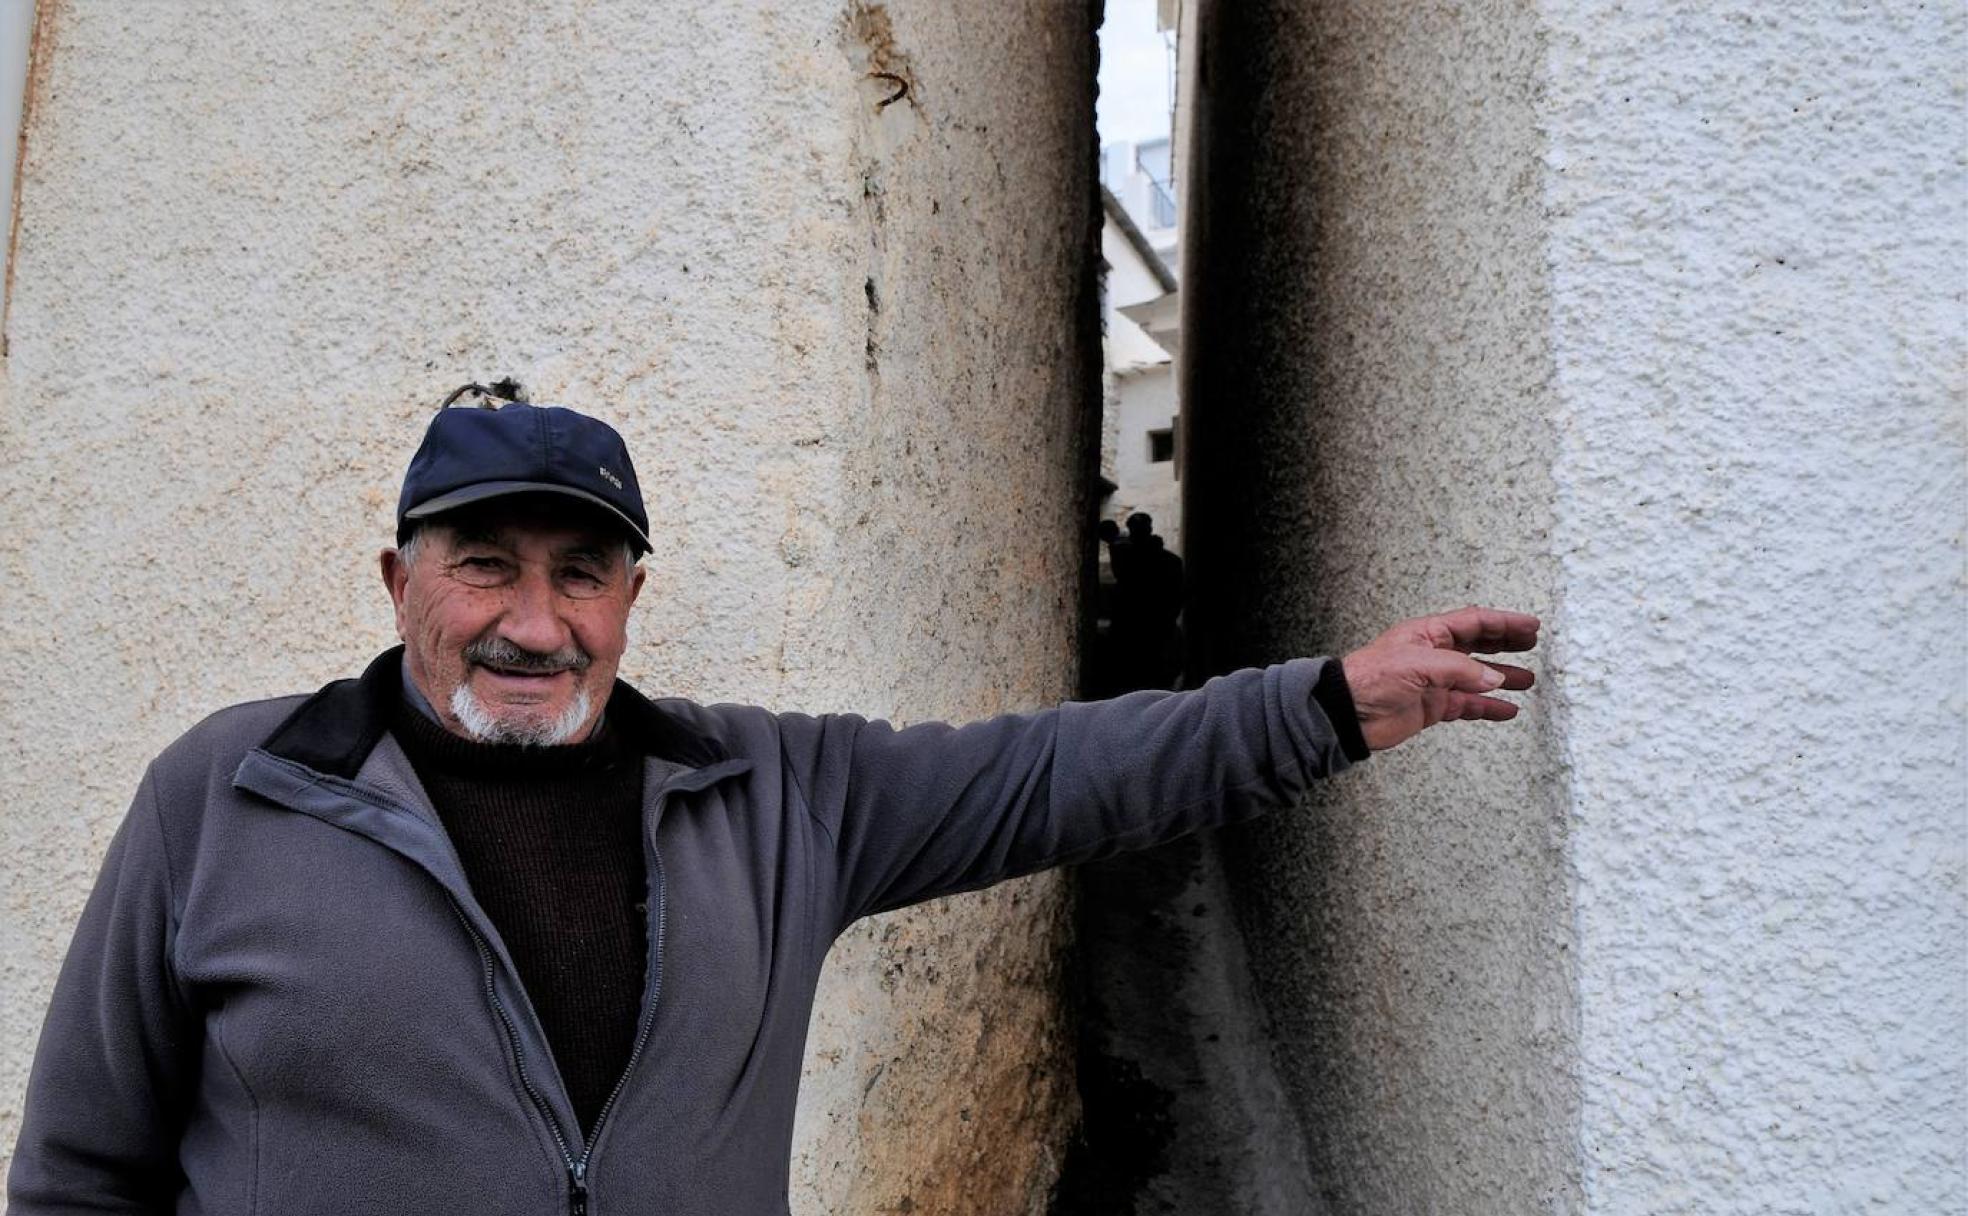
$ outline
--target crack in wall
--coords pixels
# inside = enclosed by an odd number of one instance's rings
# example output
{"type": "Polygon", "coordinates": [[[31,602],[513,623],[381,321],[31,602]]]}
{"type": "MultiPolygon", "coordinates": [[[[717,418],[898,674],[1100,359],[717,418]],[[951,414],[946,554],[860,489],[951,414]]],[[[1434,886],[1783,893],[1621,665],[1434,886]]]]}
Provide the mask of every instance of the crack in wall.
{"type": "Polygon", "coordinates": [[[14,289],[16,256],[21,228],[21,205],[23,180],[30,127],[37,117],[40,100],[46,90],[55,37],[57,0],[40,0],[35,11],[29,43],[28,68],[16,143],[4,282],[0,284],[0,359],[9,355],[11,307],[14,289]]]}

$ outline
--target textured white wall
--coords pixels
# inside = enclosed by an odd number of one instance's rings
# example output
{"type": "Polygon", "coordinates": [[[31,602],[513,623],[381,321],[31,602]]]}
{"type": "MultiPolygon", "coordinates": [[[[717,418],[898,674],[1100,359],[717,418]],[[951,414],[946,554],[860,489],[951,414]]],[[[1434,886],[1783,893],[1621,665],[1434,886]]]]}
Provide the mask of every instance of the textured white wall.
{"type": "MultiPolygon", "coordinates": [[[[0,641],[14,661],[0,704],[0,1151],[12,1143],[25,1071],[53,974],[98,860],[147,756],[211,708],[345,676],[394,639],[373,556],[388,537],[397,481],[435,398],[463,379],[516,373],[539,398],[595,410],[628,435],[650,504],[656,550],[624,674],[651,691],[910,718],[967,717],[1053,701],[1070,689],[1078,593],[1083,423],[1098,364],[1077,319],[1091,236],[1091,30],[1041,0],[960,14],[942,3],[659,6],[621,2],[382,7],[360,1],[194,5],[52,0],[35,61],[0,432],[0,641]],[[913,81],[912,96],[885,108],[879,70],[913,81]]],[[[1072,1105],[1053,957],[1062,911],[1057,883],[1040,880],[863,925],[835,955],[817,1015],[795,1173],[797,1210],[942,1209],[939,1188],[963,1185],[985,1211],[1022,1211],[1042,1197],[1072,1105]]]]}
{"type": "Polygon", "coordinates": [[[1593,1213],[1960,1211],[1968,1192],[1968,755],[1963,755],[1968,623],[1964,618],[1964,288],[1968,288],[1967,11],[1960,4],[1803,4],[1743,10],[1692,1],[1632,7],[1549,3],[1546,186],[1557,399],[1556,553],[1564,591],[1552,649],[1571,787],[1586,1197],[1593,1213]]]}
{"type": "Polygon", "coordinates": [[[1203,19],[1212,66],[1197,139],[1212,191],[1185,256],[1189,543],[1207,641],[1225,661],[1350,644],[1393,615],[1476,598],[1544,612],[1542,684],[1515,726],[1425,739],[1319,791],[1308,811],[1229,836],[1232,883],[1319,1189],[1337,1212],[1958,1212],[1968,1194],[1968,587],[1968,300],[1968,12],[1961,5],[1433,4],[1214,2],[1203,19]]]}

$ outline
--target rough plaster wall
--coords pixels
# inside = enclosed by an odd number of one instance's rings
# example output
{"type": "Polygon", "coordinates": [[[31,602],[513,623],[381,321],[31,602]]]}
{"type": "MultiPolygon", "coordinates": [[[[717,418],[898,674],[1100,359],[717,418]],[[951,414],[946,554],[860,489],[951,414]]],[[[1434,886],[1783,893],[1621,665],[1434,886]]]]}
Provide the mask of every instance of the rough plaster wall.
{"type": "MultiPolygon", "coordinates": [[[[627,433],[651,503],[656,549],[624,674],[651,691],[905,717],[966,717],[1053,701],[1071,689],[1085,426],[1097,357],[1077,316],[1091,232],[1091,29],[1042,0],[956,15],[944,4],[681,6],[570,3],[384,8],[365,3],[172,5],[46,0],[26,149],[0,436],[0,640],[16,660],[1,707],[0,1150],[9,1145],[46,992],[95,868],[146,757],[212,707],[345,676],[394,637],[374,568],[403,466],[435,398],[462,379],[517,373],[543,399],[594,409],[627,433]]],[[[966,1183],[979,1210],[1015,1211],[1041,1196],[1073,1105],[1056,1005],[1060,887],[1044,879],[870,922],[850,934],[824,982],[795,1162],[796,1210],[964,1209],[942,1189],[966,1183]]]]}
{"type": "MultiPolygon", "coordinates": [[[[1479,600],[1545,613],[1552,607],[1550,386],[1537,116],[1542,45],[1532,14],[1516,3],[1388,4],[1241,0],[1204,9],[1195,162],[1184,248],[1185,555],[1191,566],[1191,634],[1202,670],[1356,647],[1396,619],[1479,600]]],[[[1316,1189],[1335,1213],[1519,1214],[1576,1207],[1574,1049],[1564,872],[1565,798],[1548,690],[1513,724],[1437,731],[1319,788],[1307,807],[1223,834],[1226,860],[1281,1078],[1298,1114],[1316,1189]]]]}
{"type": "MultiPolygon", "coordinates": [[[[991,13],[926,0],[863,13],[849,59],[906,77],[920,106],[862,107],[857,142],[865,249],[864,397],[820,447],[840,453],[844,506],[831,525],[830,626],[809,648],[826,686],[797,698],[839,705],[841,696],[895,719],[970,718],[1057,701],[1073,691],[1081,574],[1099,356],[1088,270],[1093,253],[1092,13],[1048,0],[1035,0],[991,13]]],[[[1065,885],[1050,875],[935,910],[864,922],[841,943],[816,1015],[794,1190],[813,1210],[1015,1213],[1042,1208],[1074,1113],[1069,1036],[1054,1003],[1062,981],[1056,949],[1069,919],[1065,885]]]]}
{"type": "Polygon", "coordinates": [[[1968,284],[1967,10],[1959,4],[1807,5],[1738,9],[1687,0],[1641,7],[1550,3],[1547,187],[1560,438],[1554,543],[1565,591],[1558,650],[1572,788],[1586,1200],[1593,1213],[1949,1212],[1968,1202],[1968,909],[1964,909],[1968,787],[1963,723],[1968,654],[1963,618],[1965,288],[1968,284]]]}
{"type": "Polygon", "coordinates": [[[1958,1210],[1968,1192],[1968,995],[1964,717],[1964,270],[1968,270],[1966,16],[1959,5],[1791,6],[1759,13],[1693,3],[1641,6],[1215,5],[1204,22],[1216,69],[1203,88],[1211,207],[1193,215],[1190,537],[1208,666],[1353,641],[1392,615],[1465,597],[1512,602],[1547,614],[1544,684],[1517,728],[1433,739],[1373,761],[1308,809],[1232,838],[1248,936],[1321,1182],[1340,1211],[1679,1213],[1958,1210]],[[1223,143],[1267,149],[1246,177],[1223,143]]]}

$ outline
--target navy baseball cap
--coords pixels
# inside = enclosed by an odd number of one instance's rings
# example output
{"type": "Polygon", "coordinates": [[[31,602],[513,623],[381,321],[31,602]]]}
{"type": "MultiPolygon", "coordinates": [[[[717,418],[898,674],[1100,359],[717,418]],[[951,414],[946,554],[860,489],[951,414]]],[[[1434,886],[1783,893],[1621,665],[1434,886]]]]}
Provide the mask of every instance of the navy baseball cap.
{"type": "Polygon", "coordinates": [[[604,509],[626,526],[637,555],[650,551],[646,510],[629,453],[620,435],[605,423],[567,408],[501,401],[480,390],[477,404],[452,406],[449,402],[435,414],[405,474],[397,508],[397,536],[400,544],[420,521],[452,509],[510,494],[546,492],[573,497],[604,509]]]}

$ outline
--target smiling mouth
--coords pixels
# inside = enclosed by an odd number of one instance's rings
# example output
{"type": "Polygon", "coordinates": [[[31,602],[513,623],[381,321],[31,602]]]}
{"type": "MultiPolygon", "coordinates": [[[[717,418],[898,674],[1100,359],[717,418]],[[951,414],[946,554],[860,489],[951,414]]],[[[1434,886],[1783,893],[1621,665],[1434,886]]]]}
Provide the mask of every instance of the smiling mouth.
{"type": "Polygon", "coordinates": [[[500,695],[530,697],[549,695],[549,687],[565,674],[578,684],[591,661],[585,651],[570,643],[555,651],[534,651],[516,645],[501,637],[486,637],[465,647],[462,656],[469,670],[483,673],[493,689],[499,690],[500,695]]]}
{"type": "Polygon", "coordinates": [[[547,670],[502,667],[494,664],[480,663],[476,665],[479,669],[502,678],[544,680],[567,673],[572,670],[568,668],[559,668],[547,670]]]}

